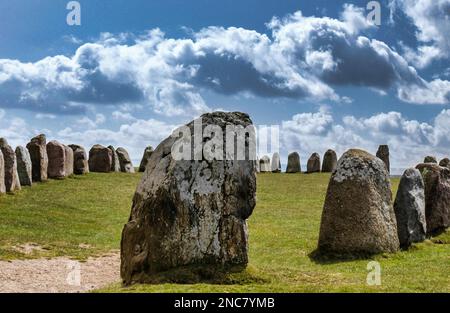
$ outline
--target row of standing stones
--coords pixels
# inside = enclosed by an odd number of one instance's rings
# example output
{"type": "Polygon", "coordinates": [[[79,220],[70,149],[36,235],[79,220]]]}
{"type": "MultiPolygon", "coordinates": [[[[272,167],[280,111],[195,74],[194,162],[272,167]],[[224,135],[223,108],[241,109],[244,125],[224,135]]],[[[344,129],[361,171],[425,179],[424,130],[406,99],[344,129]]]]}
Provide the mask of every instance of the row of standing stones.
{"type": "MultiPolygon", "coordinates": [[[[0,194],[8,192],[20,191],[22,186],[31,186],[33,182],[41,182],[50,179],[62,179],[73,174],[82,175],[90,172],[119,172],[134,173],[134,168],[128,153],[124,148],[105,147],[100,145],[95,145],[89,150],[89,159],[83,146],[73,144],[68,146],[60,143],[54,140],[47,143],[45,135],[41,134],[31,139],[25,148],[19,145],[14,151],[5,138],[0,138],[0,194]]],[[[139,169],[142,173],[145,170],[148,160],[153,150],[151,146],[145,149],[139,169]]]]}
{"type": "MultiPolygon", "coordinates": [[[[181,269],[190,271],[189,280],[211,278],[211,269],[244,268],[248,261],[248,235],[247,220],[252,213],[256,203],[256,174],[262,165],[268,170],[267,156],[262,163],[251,160],[189,160],[175,161],[171,154],[171,148],[175,141],[174,137],[167,137],[156,149],[150,157],[148,165],[134,196],[130,217],[122,232],[121,247],[121,274],[124,284],[153,282],[165,274],[181,269]]],[[[327,152],[332,171],[323,210],[317,251],[326,256],[367,255],[397,251],[402,247],[406,248],[413,242],[418,242],[449,227],[450,211],[450,168],[433,163],[424,163],[406,171],[401,180],[396,200],[393,205],[389,172],[389,148],[381,145],[377,157],[361,150],[349,150],[337,161],[333,151],[327,152]]],[[[227,125],[249,126],[253,124],[248,114],[237,112],[215,112],[202,115],[203,127],[218,125],[225,131],[227,125]]],[[[299,156],[295,153],[290,155],[289,171],[300,170],[299,156]]],[[[270,166],[270,171],[279,171],[279,156],[275,156],[275,168],[270,166]]],[[[176,281],[185,278],[173,275],[169,279],[176,281]]],[[[194,121],[187,124],[193,134],[194,121]]],[[[310,162],[317,163],[318,155],[310,162]]],[[[227,144],[224,134],[223,143],[227,144]]],[[[245,146],[250,147],[248,140],[245,146]]],[[[315,164],[316,169],[321,167],[315,164]]]]}
{"type": "MultiPolygon", "coordinates": [[[[320,172],[329,173],[333,172],[336,168],[337,164],[337,156],[335,151],[330,149],[325,152],[323,162],[321,168],[321,162],[320,155],[314,152],[308,160],[307,165],[307,169],[306,173],[315,173],[320,172]]],[[[274,152],[271,160],[268,156],[264,156],[256,162],[257,172],[266,173],[266,172],[279,173],[281,172],[281,165],[280,156],[278,152],[274,152]]],[[[288,161],[286,169],[286,173],[300,173],[301,171],[300,157],[297,152],[293,152],[288,155],[288,161]]]]}

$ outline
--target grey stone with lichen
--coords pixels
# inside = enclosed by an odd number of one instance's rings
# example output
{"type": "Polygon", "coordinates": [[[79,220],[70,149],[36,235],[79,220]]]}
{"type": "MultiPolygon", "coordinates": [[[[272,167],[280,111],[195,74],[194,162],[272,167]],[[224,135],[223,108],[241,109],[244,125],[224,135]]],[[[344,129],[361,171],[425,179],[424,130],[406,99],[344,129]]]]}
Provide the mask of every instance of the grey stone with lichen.
{"type": "Polygon", "coordinates": [[[275,152],[273,155],[271,163],[271,172],[276,173],[280,173],[281,171],[281,163],[280,156],[278,152],[275,152]]]}
{"type": "Polygon", "coordinates": [[[32,184],[32,164],[30,155],[28,150],[25,148],[21,146],[17,146],[15,151],[16,155],[17,163],[17,169],[19,177],[20,183],[23,186],[31,186],[32,184]]]}
{"type": "Polygon", "coordinates": [[[319,250],[322,254],[343,255],[375,254],[385,252],[396,252],[399,248],[399,242],[397,231],[395,215],[392,204],[392,197],[390,180],[385,164],[378,158],[362,150],[350,149],[339,159],[336,170],[331,176],[323,209],[319,239],[319,250]]]}
{"type": "Polygon", "coordinates": [[[405,171],[400,181],[394,205],[394,210],[396,215],[397,227],[400,244],[403,248],[409,247],[412,243],[424,241],[426,237],[425,197],[424,183],[420,171],[411,167],[405,171]]]}
{"type": "MultiPolygon", "coordinates": [[[[153,153],[134,196],[130,219],[123,229],[121,245],[121,276],[125,284],[136,282],[150,282],[157,273],[164,272],[174,268],[199,265],[199,271],[207,271],[212,267],[242,267],[248,263],[248,233],[246,219],[251,215],[255,205],[256,183],[256,164],[254,160],[211,160],[203,158],[196,160],[175,160],[171,150],[178,139],[171,136],[164,140],[153,153]]],[[[227,125],[240,125],[245,127],[252,124],[248,115],[236,112],[232,113],[216,112],[202,115],[203,126],[218,125],[224,130],[227,125]]],[[[193,121],[188,126],[193,137],[193,121]]],[[[247,137],[244,145],[250,150],[247,137]]],[[[226,144],[225,133],[221,139],[226,144]]]]}

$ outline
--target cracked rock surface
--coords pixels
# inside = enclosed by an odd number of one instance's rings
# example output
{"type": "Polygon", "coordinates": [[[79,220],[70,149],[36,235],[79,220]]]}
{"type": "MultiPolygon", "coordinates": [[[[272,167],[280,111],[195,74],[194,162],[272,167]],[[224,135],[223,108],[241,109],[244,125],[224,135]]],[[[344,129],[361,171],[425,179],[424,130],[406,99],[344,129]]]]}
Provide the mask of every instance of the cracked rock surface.
{"type": "MultiPolygon", "coordinates": [[[[248,159],[247,153],[245,160],[211,160],[204,157],[197,160],[175,160],[172,155],[172,146],[178,138],[171,136],[164,140],[151,155],[147,168],[134,196],[130,219],[123,229],[121,245],[121,277],[126,284],[151,280],[152,274],[183,266],[200,265],[206,269],[209,265],[226,267],[236,265],[241,266],[247,264],[248,241],[247,218],[251,215],[255,205],[256,181],[256,162],[248,159]]],[[[250,126],[252,122],[247,114],[236,112],[232,113],[216,112],[202,115],[203,129],[209,125],[219,125],[224,134],[213,134],[221,139],[226,147],[226,125],[250,126]]],[[[194,121],[187,125],[191,131],[191,142],[194,142],[194,121]]],[[[250,147],[248,138],[245,142],[246,147],[250,147]]],[[[203,138],[203,147],[208,141],[203,138]]],[[[229,152],[224,149],[223,156],[229,152]]]]}

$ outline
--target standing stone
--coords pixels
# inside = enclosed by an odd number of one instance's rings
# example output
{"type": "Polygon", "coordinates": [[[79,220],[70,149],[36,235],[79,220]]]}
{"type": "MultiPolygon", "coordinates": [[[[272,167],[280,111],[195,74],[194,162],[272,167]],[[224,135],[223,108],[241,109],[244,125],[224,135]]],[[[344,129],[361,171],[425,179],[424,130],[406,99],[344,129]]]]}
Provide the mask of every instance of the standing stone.
{"type": "Polygon", "coordinates": [[[288,155],[288,162],[286,170],[286,173],[297,173],[301,172],[300,156],[299,155],[297,152],[293,152],[288,155]]]}
{"type": "Polygon", "coordinates": [[[426,235],[425,201],[424,183],[420,171],[411,167],[405,171],[401,179],[394,205],[394,209],[396,217],[398,235],[401,247],[408,248],[412,243],[425,241],[426,235]]]}
{"type": "Polygon", "coordinates": [[[450,169],[450,160],[449,158],[445,158],[441,160],[439,164],[440,166],[445,167],[450,169]]]}
{"type": "Polygon", "coordinates": [[[260,159],[257,157],[255,161],[256,172],[259,173],[260,171],[260,159]]]}
{"type": "Polygon", "coordinates": [[[339,255],[367,255],[388,252],[396,252],[399,248],[399,241],[397,231],[395,214],[392,204],[392,196],[389,175],[384,163],[378,158],[364,151],[356,149],[351,149],[344,154],[338,162],[337,169],[332,175],[329,184],[322,215],[319,240],[319,251],[324,254],[339,255]]]}
{"type": "Polygon", "coordinates": [[[6,193],[5,180],[5,167],[3,154],[0,148],[0,195],[6,193]]]}
{"type": "Polygon", "coordinates": [[[47,143],[48,166],[48,178],[56,179],[60,179],[66,177],[66,169],[65,171],[66,163],[66,155],[64,145],[55,140],[54,140],[47,143]]]}
{"type": "Polygon", "coordinates": [[[380,145],[376,154],[376,156],[382,160],[385,164],[389,174],[390,172],[390,157],[389,146],[387,145],[380,145]]]}
{"type": "Polygon", "coordinates": [[[116,150],[119,159],[120,167],[121,172],[128,173],[134,173],[135,171],[132,163],[128,153],[124,148],[120,147],[116,150]]]}
{"type": "Polygon", "coordinates": [[[273,154],[271,166],[271,171],[274,173],[280,173],[281,171],[281,165],[280,156],[278,152],[276,152],[273,154]]]}
{"type": "Polygon", "coordinates": [[[29,152],[32,163],[32,176],[33,182],[39,182],[46,181],[48,178],[47,172],[48,168],[48,157],[46,147],[46,137],[43,133],[31,139],[30,143],[27,144],[27,148],[29,152]]]}
{"type": "Polygon", "coordinates": [[[111,145],[107,147],[111,150],[112,156],[112,164],[111,171],[114,172],[119,172],[121,171],[119,158],[115,148],[111,145]]]}
{"type": "MultiPolygon", "coordinates": [[[[243,160],[173,160],[172,147],[178,139],[171,136],[164,140],[152,154],[146,170],[134,196],[132,209],[129,221],[123,229],[121,245],[121,276],[125,284],[136,282],[151,282],[154,274],[175,268],[192,265],[196,268],[191,272],[198,278],[214,269],[242,268],[248,263],[248,241],[247,218],[251,215],[256,203],[256,172],[255,163],[250,157],[243,160]]],[[[224,131],[219,139],[226,147],[226,125],[234,126],[251,127],[252,123],[248,115],[236,112],[232,113],[216,112],[202,115],[202,127],[217,125],[224,131]]],[[[194,121],[187,125],[193,138],[194,121]]],[[[246,137],[245,142],[246,150],[252,146],[246,137]]],[[[256,149],[252,150],[256,156],[256,149]]]]}
{"type": "Polygon", "coordinates": [[[418,164],[416,168],[421,172],[425,185],[425,203],[426,207],[425,209],[427,229],[427,235],[435,235],[440,233],[450,226],[450,169],[431,163],[418,164]]]}
{"type": "Polygon", "coordinates": [[[65,145],[63,145],[65,150],[65,171],[66,177],[67,177],[74,174],[74,155],[73,151],[69,146],[65,145]]]}
{"type": "Polygon", "coordinates": [[[270,159],[268,156],[264,156],[260,159],[259,163],[260,167],[260,172],[264,173],[267,172],[271,172],[270,159]]]}
{"type": "Polygon", "coordinates": [[[79,175],[83,175],[87,173],[89,173],[89,168],[87,155],[85,150],[83,146],[73,144],[68,146],[73,150],[73,157],[74,161],[73,164],[73,168],[74,174],[79,175]]]}
{"type": "Polygon", "coordinates": [[[431,163],[436,164],[438,163],[436,157],[432,156],[426,156],[424,160],[424,163],[431,163]]]}
{"type": "Polygon", "coordinates": [[[17,169],[21,186],[31,186],[32,184],[32,167],[31,158],[28,150],[22,146],[18,146],[15,151],[16,155],[17,163],[17,169]]]}
{"type": "Polygon", "coordinates": [[[329,150],[328,149],[324,155],[324,157],[322,167],[322,172],[329,173],[331,173],[335,171],[337,166],[337,156],[335,151],[330,149],[329,150]]]}
{"type": "Polygon", "coordinates": [[[320,157],[318,153],[313,153],[309,159],[308,158],[307,167],[307,173],[311,173],[320,172],[321,168],[321,164],[320,157]]]}
{"type": "Polygon", "coordinates": [[[145,172],[146,167],[151,156],[153,152],[153,150],[152,146],[149,146],[145,148],[144,152],[139,168],[139,172],[145,172]]]}
{"type": "Polygon", "coordinates": [[[108,173],[111,172],[112,164],[112,152],[110,149],[98,144],[96,144],[90,149],[89,154],[89,170],[92,172],[108,173]]]}
{"type": "Polygon", "coordinates": [[[17,161],[15,152],[8,143],[6,139],[0,137],[0,148],[3,154],[4,162],[4,180],[6,192],[12,192],[21,190],[20,180],[18,175],[17,168],[17,161]]]}

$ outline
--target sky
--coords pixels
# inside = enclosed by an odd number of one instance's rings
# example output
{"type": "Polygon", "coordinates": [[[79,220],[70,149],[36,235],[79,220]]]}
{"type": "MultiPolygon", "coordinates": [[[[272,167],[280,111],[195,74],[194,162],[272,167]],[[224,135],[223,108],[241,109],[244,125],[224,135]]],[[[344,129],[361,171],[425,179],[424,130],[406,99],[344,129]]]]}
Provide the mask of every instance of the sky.
{"type": "Polygon", "coordinates": [[[6,137],[11,145],[25,145],[35,134],[46,133],[48,140],[82,144],[88,149],[95,143],[126,147],[135,163],[139,161],[147,144],[155,147],[177,127],[204,113],[217,110],[247,112],[260,132],[273,125],[279,129],[279,145],[283,165],[290,151],[299,151],[303,166],[313,151],[322,154],[330,148],[341,154],[350,148],[361,148],[374,154],[381,143],[390,145],[392,166],[397,173],[420,162],[427,155],[434,155],[439,159],[450,154],[450,0],[380,0],[380,26],[369,17],[368,1],[232,0],[223,1],[203,0],[102,1],[80,0],[81,25],[67,25],[67,0],[0,0],[0,137],[6,137]]]}

